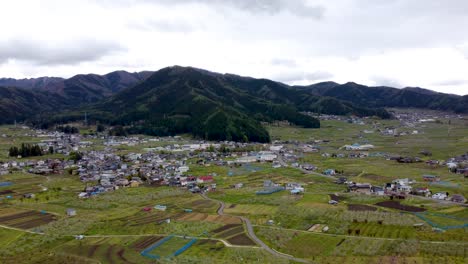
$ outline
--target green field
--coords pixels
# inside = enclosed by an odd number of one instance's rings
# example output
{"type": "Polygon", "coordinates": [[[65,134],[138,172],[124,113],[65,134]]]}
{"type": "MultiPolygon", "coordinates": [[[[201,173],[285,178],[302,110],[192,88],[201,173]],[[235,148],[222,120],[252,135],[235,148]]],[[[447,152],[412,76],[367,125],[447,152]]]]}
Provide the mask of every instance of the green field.
{"type": "MultiPolygon", "coordinates": [[[[175,237],[152,253],[163,256],[162,263],[293,263],[269,253],[257,246],[229,247],[221,243],[246,232],[246,228],[237,217],[217,216],[219,203],[188,192],[185,188],[149,186],[145,184],[137,188],[123,188],[88,199],[80,199],[76,196],[87,186],[76,176],[71,174],[40,176],[17,170],[0,177],[0,182],[9,181],[14,185],[0,187],[0,191],[8,191],[13,198],[0,195],[0,217],[8,216],[10,212],[43,211],[55,215],[57,220],[28,230],[42,233],[34,234],[21,229],[13,230],[5,226],[0,227],[0,258],[5,263],[153,263],[140,255],[142,249],[134,246],[147,238],[173,235],[201,237],[194,245],[181,255],[170,259],[164,259],[190,240],[175,237]],[[143,208],[166,204],[168,210],[144,212],[143,208]],[[72,218],[66,215],[67,208],[75,208],[78,214],[72,218]],[[35,198],[23,198],[25,193],[35,193],[35,198]],[[88,236],[77,241],[74,236],[81,234],[88,236]],[[192,209],[192,214],[183,209],[192,209]]],[[[248,167],[196,165],[197,158],[186,159],[192,176],[213,175],[218,189],[207,193],[208,197],[225,203],[225,215],[246,217],[252,222],[258,237],[275,250],[317,263],[466,263],[468,248],[468,228],[451,229],[443,232],[435,230],[427,223],[413,214],[375,205],[389,198],[345,192],[347,186],[335,184],[333,179],[314,174],[306,174],[293,167],[272,168],[271,163],[255,163],[248,167]],[[292,195],[287,190],[267,195],[256,195],[266,179],[281,184],[296,182],[304,185],[305,191],[302,195],[292,195]],[[348,205],[370,205],[376,211],[350,211],[348,205]],[[339,194],[339,205],[329,205],[330,194],[339,194]],[[313,232],[307,230],[317,224],[322,228],[313,232]],[[238,183],[244,183],[241,189],[231,188],[238,183]],[[325,232],[321,232],[324,226],[330,228],[325,232]]],[[[363,126],[340,121],[322,121],[322,129],[306,129],[288,126],[268,126],[273,139],[306,142],[327,139],[329,143],[317,143],[321,149],[319,153],[300,153],[295,142],[284,144],[286,149],[299,155],[298,163],[310,163],[319,167],[318,172],[331,168],[341,171],[349,180],[380,185],[398,178],[410,178],[418,181],[413,187],[428,187],[434,192],[441,191],[468,196],[468,184],[462,176],[450,173],[445,166],[431,167],[423,163],[401,164],[379,156],[364,158],[326,158],[321,153],[349,153],[338,148],[346,144],[369,142],[377,147],[369,153],[383,153],[391,155],[418,156],[421,150],[430,150],[433,156],[420,158],[444,160],[465,153],[468,148],[468,128],[466,120],[453,120],[448,134],[447,120],[417,126],[419,134],[397,137],[360,133],[375,126],[401,126],[397,120],[369,120],[363,126]],[[442,184],[428,184],[421,179],[425,173],[440,176],[442,184]]],[[[426,209],[428,220],[442,226],[457,226],[468,223],[468,208],[453,203],[443,203],[422,197],[408,197],[400,203],[426,209]]],[[[7,153],[9,147],[23,143],[38,143],[42,138],[35,137],[32,130],[1,126],[0,133],[8,136],[0,138],[0,161],[9,160],[7,153]]],[[[144,148],[187,143],[192,139],[188,138],[175,142],[150,142],[135,146],[118,146],[117,154],[144,153],[144,148]]],[[[104,149],[101,139],[95,139],[93,149],[104,149]]],[[[54,155],[34,158],[64,158],[54,155]]],[[[257,145],[257,149],[268,149],[267,145],[257,145]]]]}

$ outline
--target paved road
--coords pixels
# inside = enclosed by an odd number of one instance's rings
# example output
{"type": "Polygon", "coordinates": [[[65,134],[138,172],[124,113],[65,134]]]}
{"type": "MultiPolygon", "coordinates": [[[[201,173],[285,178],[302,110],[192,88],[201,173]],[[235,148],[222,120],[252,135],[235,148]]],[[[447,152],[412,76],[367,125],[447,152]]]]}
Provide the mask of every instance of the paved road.
{"type": "MultiPolygon", "coordinates": [[[[261,240],[257,237],[254,231],[253,226],[248,218],[242,217],[243,216],[238,216],[230,215],[232,216],[240,218],[246,225],[249,236],[259,245],[265,250],[271,254],[276,256],[297,262],[304,263],[311,263],[311,262],[304,259],[296,258],[290,255],[285,254],[277,251],[273,249],[268,246],[261,240]]],[[[204,193],[200,195],[205,199],[210,200],[217,202],[220,206],[217,212],[219,216],[220,215],[225,215],[224,212],[225,205],[224,202],[207,197],[204,193]]]]}

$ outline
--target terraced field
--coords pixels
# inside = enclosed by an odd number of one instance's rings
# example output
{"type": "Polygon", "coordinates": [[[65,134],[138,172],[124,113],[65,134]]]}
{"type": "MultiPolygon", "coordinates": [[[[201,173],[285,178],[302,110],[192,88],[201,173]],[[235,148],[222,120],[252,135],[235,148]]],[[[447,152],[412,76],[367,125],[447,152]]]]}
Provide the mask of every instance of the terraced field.
{"type": "Polygon", "coordinates": [[[11,227],[22,229],[29,229],[44,225],[57,220],[57,216],[47,213],[43,213],[36,211],[19,210],[17,209],[4,208],[0,210],[0,224],[11,227]]]}

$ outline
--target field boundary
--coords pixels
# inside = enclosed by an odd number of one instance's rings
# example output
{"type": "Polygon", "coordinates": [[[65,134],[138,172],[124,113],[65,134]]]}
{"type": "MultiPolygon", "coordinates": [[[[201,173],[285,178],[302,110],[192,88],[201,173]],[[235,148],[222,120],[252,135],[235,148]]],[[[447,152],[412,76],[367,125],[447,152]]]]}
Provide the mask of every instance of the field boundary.
{"type": "Polygon", "coordinates": [[[442,226],[434,222],[426,217],[426,215],[430,215],[444,218],[453,219],[459,221],[465,221],[467,220],[463,219],[452,216],[445,215],[437,213],[424,212],[422,213],[414,213],[414,215],[421,219],[433,227],[436,228],[444,230],[466,228],[468,227],[468,223],[462,224],[463,225],[446,226],[442,226]]]}
{"type": "MultiPolygon", "coordinates": [[[[364,236],[343,235],[339,234],[320,233],[316,232],[312,232],[305,230],[282,228],[268,226],[258,225],[252,225],[255,227],[265,228],[279,230],[283,230],[297,232],[306,233],[311,235],[326,236],[342,237],[349,238],[367,239],[378,240],[399,241],[405,241],[408,239],[396,238],[372,237],[364,236]]],[[[443,244],[464,244],[468,245],[468,242],[458,241],[439,241],[421,240],[417,240],[417,241],[422,243],[443,244]]]]}
{"type": "Polygon", "coordinates": [[[160,246],[174,237],[173,234],[162,239],[150,246],[143,250],[140,254],[145,257],[157,260],[157,259],[161,259],[159,255],[150,254],[149,252],[153,251],[155,249],[160,246]]]}

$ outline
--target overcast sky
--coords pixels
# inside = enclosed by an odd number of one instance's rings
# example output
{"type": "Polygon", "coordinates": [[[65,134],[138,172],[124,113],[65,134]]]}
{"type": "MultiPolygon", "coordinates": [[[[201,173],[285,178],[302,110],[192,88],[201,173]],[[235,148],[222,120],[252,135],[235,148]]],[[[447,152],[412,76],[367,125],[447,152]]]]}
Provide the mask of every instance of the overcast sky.
{"type": "Polygon", "coordinates": [[[0,77],[20,78],[46,76],[70,77],[79,73],[105,73],[117,70],[137,71],[154,70],[173,65],[193,66],[213,71],[268,78],[292,84],[306,84],[330,80],[342,83],[352,81],[368,85],[385,85],[397,87],[418,86],[448,93],[468,94],[468,1],[464,0],[221,0],[43,0],[6,0],[0,2],[0,77]]]}

